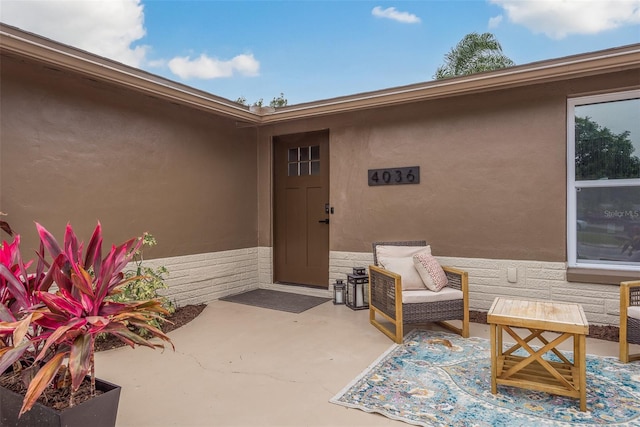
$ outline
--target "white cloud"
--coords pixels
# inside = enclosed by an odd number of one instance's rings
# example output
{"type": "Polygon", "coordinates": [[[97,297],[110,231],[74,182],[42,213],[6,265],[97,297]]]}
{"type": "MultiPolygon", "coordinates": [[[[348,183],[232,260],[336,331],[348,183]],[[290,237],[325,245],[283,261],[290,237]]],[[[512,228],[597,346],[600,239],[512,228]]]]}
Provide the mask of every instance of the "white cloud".
{"type": "Polygon", "coordinates": [[[224,61],[201,54],[198,58],[192,59],[189,57],[176,57],[170,60],[168,64],[171,71],[182,79],[196,78],[203,79],[209,79],[225,77],[230,77],[237,73],[246,76],[255,76],[259,74],[260,63],[256,60],[252,54],[244,54],[236,56],[230,60],[224,61]]]}
{"type": "Polygon", "coordinates": [[[248,76],[255,76],[259,74],[260,63],[251,55],[239,55],[228,61],[221,61],[203,54],[193,60],[188,57],[177,57],[169,61],[162,59],[150,59],[146,57],[151,47],[138,44],[146,35],[144,24],[144,8],[140,0],[0,0],[0,21],[19,28],[83,50],[139,68],[147,67],[154,68],[168,67],[175,74],[183,79],[194,78],[208,79],[222,77],[230,77],[237,74],[248,76]]]}
{"type": "Polygon", "coordinates": [[[570,1],[548,0],[490,0],[491,3],[501,6],[506,11],[510,21],[524,26],[536,33],[545,33],[549,38],[560,39],[572,34],[594,34],[628,25],[640,25],[640,0],[574,0],[570,1]]]}
{"type": "Polygon", "coordinates": [[[503,20],[503,16],[502,15],[498,15],[489,19],[488,26],[489,29],[497,28],[502,21],[503,20]]]}
{"type": "Polygon", "coordinates": [[[407,12],[401,12],[397,11],[395,7],[390,7],[386,9],[383,9],[379,6],[375,6],[372,11],[372,15],[380,18],[384,18],[393,20],[404,23],[420,23],[421,19],[415,15],[407,12]]]}
{"type": "Polygon", "coordinates": [[[20,0],[0,0],[0,21],[5,23],[43,36],[132,66],[139,67],[144,63],[148,47],[131,45],[143,38],[146,33],[144,26],[144,12],[140,0],[48,1],[36,0],[26,1],[20,0]]]}

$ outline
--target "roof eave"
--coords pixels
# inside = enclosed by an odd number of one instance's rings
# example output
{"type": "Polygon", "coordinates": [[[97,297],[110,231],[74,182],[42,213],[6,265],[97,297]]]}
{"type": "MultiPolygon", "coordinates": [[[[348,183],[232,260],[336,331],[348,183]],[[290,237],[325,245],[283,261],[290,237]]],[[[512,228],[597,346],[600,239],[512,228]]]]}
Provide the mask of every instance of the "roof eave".
{"type": "Polygon", "coordinates": [[[484,92],[542,83],[565,80],[617,71],[640,68],[640,44],[607,50],[592,54],[578,55],[557,60],[545,61],[483,73],[422,83],[344,97],[285,107],[263,117],[262,123],[269,123],[363,109],[381,107],[439,98],[484,92]]]}
{"type": "Polygon", "coordinates": [[[433,81],[278,108],[273,111],[266,109],[253,110],[234,102],[111,60],[77,49],[5,24],[0,23],[0,48],[4,52],[74,72],[173,102],[213,113],[236,120],[244,125],[255,126],[299,119],[447,97],[484,92],[534,84],[557,81],[630,69],[640,69],[640,44],[637,44],[512,67],[494,71],[447,79],[433,81]]]}
{"type": "Polygon", "coordinates": [[[143,71],[69,46],[64,45],[28,32],[0,23],[0,48],[2,52],[28,59],[54,67],[82,74],[97,80],[107,82],[149,95],[202,110],[209,111],[227,117],[256,124],[260,123],[260,116],[250,112],[248,107],[242,105],[143,71]]]}

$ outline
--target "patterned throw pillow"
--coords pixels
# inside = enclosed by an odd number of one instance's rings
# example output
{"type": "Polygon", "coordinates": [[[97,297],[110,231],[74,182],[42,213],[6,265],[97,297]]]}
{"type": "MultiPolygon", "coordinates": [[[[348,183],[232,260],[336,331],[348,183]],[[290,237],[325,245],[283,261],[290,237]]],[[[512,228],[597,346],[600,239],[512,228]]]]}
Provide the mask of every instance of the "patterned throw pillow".
{"type": "Polygon", "coordinates": [[[438,292],[448,284],[448,280],[442,268],[436,259],[429,253],[422,252],[413,256],[413,261],[414,265],[426,287],[431,291],[438,292]]]}

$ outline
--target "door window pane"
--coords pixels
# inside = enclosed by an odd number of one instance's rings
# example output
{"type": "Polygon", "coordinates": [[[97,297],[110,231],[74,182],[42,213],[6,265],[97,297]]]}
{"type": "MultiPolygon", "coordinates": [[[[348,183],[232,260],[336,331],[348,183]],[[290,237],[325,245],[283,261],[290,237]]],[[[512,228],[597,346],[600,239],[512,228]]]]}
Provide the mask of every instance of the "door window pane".
{"type": "Polygon", "coordinates": [[[320,158],[320,147],[318,146],[312,146],[311,149],[311,160],[319,160],[320,158]]]}
{"type": "Polygon", "coordinates": [[[310,147],[300,147],[300,161],[308,161],[310,156],[309,155],[310,147]]]}
{"type": "Polygon", "coordinates": [[[318,161],[314,161],[312,162],[311,163],[311,175],[319,175],[320,173],[320,162],[318,161]]]}
{"type": "Polygon", "coordinates": [[[320,175],[320,146],[308,146],[306,147],[302,147],[290,148],[288,151],[288,176],[297,176],[320,175]]]}
{"type": "Polygon", "coordinates": [[[300,165],[300,176],[310,175],[309,174],[309,162],[301,162],[300,165]]]}
{"type": "Polygon", "coordinates": [[[297,162],[298,160],[298,148],[292,148],[288,150],[288,161],[291,162],[297,162]]]}

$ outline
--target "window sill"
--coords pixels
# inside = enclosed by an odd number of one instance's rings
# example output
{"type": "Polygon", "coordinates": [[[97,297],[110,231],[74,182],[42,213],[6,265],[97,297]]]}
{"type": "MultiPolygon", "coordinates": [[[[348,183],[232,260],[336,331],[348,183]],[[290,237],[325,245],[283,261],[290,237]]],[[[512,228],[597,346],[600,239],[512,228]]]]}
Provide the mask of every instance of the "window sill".
{"type": "Polygon", "coordinates": [[[612,284],[619,285],[620,282],[625,281],[640,280],[640,271],[618,270],[610,270],[594,269],[575,267],[568,267],[566,273],[567,281],[570,282],[591,283],[602,284],[612,284]]]}

